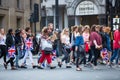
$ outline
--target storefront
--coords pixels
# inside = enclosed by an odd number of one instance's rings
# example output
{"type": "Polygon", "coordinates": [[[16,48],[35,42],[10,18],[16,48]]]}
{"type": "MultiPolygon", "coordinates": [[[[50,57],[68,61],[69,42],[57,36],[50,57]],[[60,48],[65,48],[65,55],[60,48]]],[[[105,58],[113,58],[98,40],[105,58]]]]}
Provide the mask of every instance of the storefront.
{"type": "Polygon", "coordinates": [[[98,6],[94,3],[91,1],[83,1],[81,2],[77,5],[77,6],[75,10],[75,24],[78,25],[80,24],[85,25],[90,25],[90,26],[94,24],[105,24],[101,22],[102,17],[101,19],[101,17],[99,6],[98,6]]]}
{"type": "MultiPolygon", "coordinates": [[[[70,27],[76,25],[90,25],[90,26],[94,24],[103,24],[101,25],[105,24],[106,20],[105,9],[105,0],[73,0],[73,1],[71,0],[63,2],[61,2],[65,0],[59,0],[59,29],[63,29],[65,27],[70,27]]],[[[54,2],[55,4],[54,0],[49,0],[45,2],[44,2],[41,7],[42,11],[41,26],[47,26],[48,23],[54,23],[54,25],[56,25],[55,12],[55,6],[54,2]],[[54,1],[53,2],[53,3],[50,2],[54,1]]],[[[56,29],[56,26],[55,27],[56,29]]]]}

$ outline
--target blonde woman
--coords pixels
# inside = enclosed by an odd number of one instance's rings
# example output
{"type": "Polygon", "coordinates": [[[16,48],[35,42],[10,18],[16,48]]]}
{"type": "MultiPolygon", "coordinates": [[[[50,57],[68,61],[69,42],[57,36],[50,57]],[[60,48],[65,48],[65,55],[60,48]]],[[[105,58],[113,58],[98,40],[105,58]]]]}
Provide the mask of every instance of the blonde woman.
{"type": "Polygon", "coordinates": [[[6,40],[6,36],[5,31],[2,27],[0,30],[0,46],[1,54],[0,59],[2,56],[4,60],[4,64],[3,62],[5,69],[7,69],[6,58],[7,51],[6,40]]]}
{"type": "MultiPolygon", "coordinates": [[[[61,39],[62,47],[62,51],[64,55],[63,59],[62,57],[62,62],[65,61],[66,65],[66,68],[71,68],[71,66],[69,64],[70,60],[69,62],[70,55],[69,57],[70,53],[71,50],[70,49],[71,47],[69,34],[69,30],[70,29],[66,28],[62,31],[61,35],[61,39]]],[[[62,64],[63,63],[61,63],[61,64],[62,64]]]]}
{"type": "Polygon", "coordinates": [[[89,54],[88,61],[89,63],[91,61],[92,55],[90,49],[90,26],[89,25],[85,25],[83,30],[83,34],[82,35],[84,40],[85,46],[85,52],[89,54]]]}

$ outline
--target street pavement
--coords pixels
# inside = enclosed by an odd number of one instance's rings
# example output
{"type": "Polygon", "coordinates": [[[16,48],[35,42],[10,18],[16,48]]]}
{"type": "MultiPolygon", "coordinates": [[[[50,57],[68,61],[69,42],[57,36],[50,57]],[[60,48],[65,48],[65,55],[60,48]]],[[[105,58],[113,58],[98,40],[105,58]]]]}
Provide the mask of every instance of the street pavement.
{"type": "MultiPolygon", "coordinates": [[[[111,68],[110,68],[104,65],[98,65],[100,69],[98,70],[94,70],[93,68],[85,67],[82,66],[83,71],[76,71],[76,69],[74,65],[72,65],[72,68],[68,69],[67,70],[64,63],[62,67],[62,68],[57,67],[56,69],[52,70],[47,67],[43,70],[39,69],[35,68],[37,69],[32,69],[32,67],[28,59],[27,60],[27,67],[29,68],[25,69],[20,69],[16,70],[12,71],[14,70],[10,70],[10,65],[7,70],[5,70],[2,63],[3,63],[3,59],[0,59],[0,80],[120,80],[120,68],[115,68],[117,67],[111,68]]],[[[34,61],[36,65],[37,63],[37,58],[34,58],[34,61]]],[[[55,61],[52,63],[57,66],[57,62],[55,61]]],[[[19,63],[21,64],[22,63],[22,59],[19,63]]]]}

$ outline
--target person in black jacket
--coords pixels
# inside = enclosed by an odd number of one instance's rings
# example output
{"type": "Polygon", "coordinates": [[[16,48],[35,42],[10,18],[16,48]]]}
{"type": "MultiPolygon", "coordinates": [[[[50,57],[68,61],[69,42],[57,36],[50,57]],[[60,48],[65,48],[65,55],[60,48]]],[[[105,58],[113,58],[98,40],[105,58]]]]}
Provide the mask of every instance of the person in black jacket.
{"type": "MultiPolygon", "coordinates": [[[[9,29],[8,32],[6,40],[7,49],[12,48],[10,47],[15,46],[15,39],[13,31],[13,29],[9,29]]],[[[11,70],[16,70],[16,68],[14,66],[14,62],[13,61],[15,57],[14,56],[10,56],[9,60],[5,63],[7,64],[10,63],[11,65],[11,70]]]]}
{"type": "Polygon", "coordinates": [[[19,65],[18,63],[20,56],[21,58],[22,52],[21,48],[23,43],[22,40],[23,40],[21,34],[21,30],[17,29],[15,32],[15,39],[16,51],[16,61],[15,59],[16,64],[16,68],[19,68],[19,65]]]}

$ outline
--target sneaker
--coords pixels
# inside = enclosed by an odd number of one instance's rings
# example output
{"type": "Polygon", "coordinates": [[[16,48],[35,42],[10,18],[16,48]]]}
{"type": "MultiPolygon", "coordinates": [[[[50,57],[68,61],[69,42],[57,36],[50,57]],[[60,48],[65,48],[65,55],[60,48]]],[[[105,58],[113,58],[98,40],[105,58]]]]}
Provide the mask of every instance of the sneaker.
{"type": "Polygon", "coordinates": [[[39,66],[36,67],[39,69],[45,69],[43,67],[39,66]]]}
{"type": "Polygon", "coordinates": [[[27,67],[25,66],[21,66],[21,68],[27,69],[27,67]]]}
{"type": "Polygon", "coordinates": [[[82,68],[76,68],[76,71],[82,71],[82,68]]]}
{"type": "Polygon", "coordinates": [[[55,69],[57,67],[55,66],[51,66],[50,69],[55,69]]]}
{"type": "Polygon", "coordinates": [[[66,66],[66,68],[73,68],[70,66],[66,66]]]}
{"type": "Polygon", "coordinates": [[[34,70],[37,66],[35,65],[34,65],[32,66],[34,70]]]}

